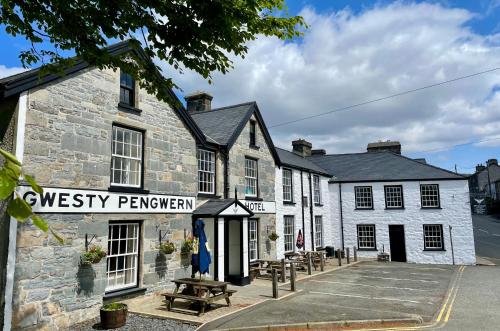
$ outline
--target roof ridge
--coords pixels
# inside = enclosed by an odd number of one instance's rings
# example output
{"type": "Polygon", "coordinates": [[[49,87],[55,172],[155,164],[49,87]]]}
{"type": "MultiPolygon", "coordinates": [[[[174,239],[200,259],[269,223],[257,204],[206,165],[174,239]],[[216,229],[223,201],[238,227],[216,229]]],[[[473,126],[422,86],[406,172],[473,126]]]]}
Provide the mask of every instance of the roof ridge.
{"type": "Polygon", "coordinates": [[[199,114],[209,113],[236,107],[246,105],[256,104],[256,101],[248,101],[250,102],[246,102],[238,104],[232,105],[216,108],[209,110],[201,111],[197,111],[189,114],[192,116],[195,116],[199,114]]]}
{"type": "Polygon", "coordinates": [[[420,165],[430,167],[439,170],[441,170],[454,175],[465,178],[466,177],[462,175],[446,169],[427,163],[422,163],[414,159],[408,157],[401,154],[396,153],[389,151],[385,151],[401,158],[411,161],[420,165]]]}

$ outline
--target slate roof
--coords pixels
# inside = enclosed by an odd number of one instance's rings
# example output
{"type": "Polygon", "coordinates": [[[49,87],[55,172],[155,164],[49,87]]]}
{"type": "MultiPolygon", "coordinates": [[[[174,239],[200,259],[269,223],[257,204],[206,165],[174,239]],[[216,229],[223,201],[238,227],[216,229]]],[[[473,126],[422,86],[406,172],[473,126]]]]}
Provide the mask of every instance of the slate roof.
{"type": "Polygon", "coordinates": [[[308,157],[307,159],[329,172],[335,177],[333,181],[338,182],[391,181],[422,180],[465,180],[466,178],[456,173],[414,160],[398,154],[387,151],[382,152],[373,152],[346,154],[321,155],[308,157]]]}
{"type": "Polygon", "coordinates": [[[279,157],[282,165],[288,166],[296,169],[314,172],[328,177],[332,176],[328,171],[322,168],[308,159],[287,150],[279,148],[276,148],[279,157]]]}
{"type": "MultiPolygon", "coordinates": [[[[217,216],[221,212],[231,205],[235,203],[235,199],[210,199],[202,205],[193,211],[193,215],[198,216],[217,216]]],[[[252,216],[255,214],[251,211],[243,204],[240,201],[236,200],[238,204],[244,209],[252,216]]]]}

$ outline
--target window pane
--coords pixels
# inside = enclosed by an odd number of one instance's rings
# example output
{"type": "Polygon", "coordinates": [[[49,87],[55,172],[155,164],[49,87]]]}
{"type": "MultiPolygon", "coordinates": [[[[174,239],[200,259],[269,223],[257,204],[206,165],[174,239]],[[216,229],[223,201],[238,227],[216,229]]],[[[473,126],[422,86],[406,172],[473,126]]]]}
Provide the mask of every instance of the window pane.
{"type": "Polygon", "coordinates": [[[422,208],[435,208],[440,207],[439,189],[439,185],[437,184],[423,184],[419,187],[421,187],[421,196],[422,208]]]}
{"type": "Polygon", "coordinates": [[[356,208],[361,209],[369,209],[373,208],[372,195],[372,190],[371,186],[368,186],[364,187],[355,187],[355,198],[356,208]]]}
{"type": "Polygon", "coordinates": [[[359,225],[357,226],[358,238],[358,248],[361,249],[376,249],[375,238],[375,225],[359,225]]]}
{"type": "Polygon", "coordinates": [[[137,285],[137,262],[138,256],[137,247],[139,230],[138,232],[139,223],[129,223],[127,224],[110,224],[109,227],[107,265],[107,284],[106,291],[135,286],[137,285]]]}
{"type": "Polygon", "coordinates": [[[245,195],[250,196],[257,196],[257,161],[255,160],[246,158],[245,161],[245,195]]]}
{"type": "Polygon", "coordinates": [[[200,193],[204,193],[215,194],[215,153],[213,152],[199,149],[197,153],[198,157],[198,189],[200,193]]]}
{"type": "Polygon", "coordinates": [[[286,201],[291,201],[293,200],[292,177],[292,171],[288,169],[283,169],[283,200],[286,201]]]}
{"type": "Polygon", "coordinates": [[[402,186],[385,186],[385,190],[386,208],[403,208],[403,197],[402,186]]]}
{"type": "Polygon", "coordinates": [[[442,225],[424,225],[424,245],[425,249],[431,249],[439,250],[443,249],[443,236],[442,225]]]}
{"type": "Polygon", "coordinates": [[[323,247],[323,227],[322,216],[315,216],[315,247],[320,248],[318,247],[323,247]]]}
{"type": "Polygon", "coordinates": [[[141,182],[142,150],[142,132],[115,126],[113,129],[113,148],[111,172],[111,183],[117,185],[140,187],[141,182]]]}
{"type": "Polygon", "coordinates": [[[284,244],[285,252],[289,252],[294,251],[294,217],[292,216],[284,216],[284,244]]]}

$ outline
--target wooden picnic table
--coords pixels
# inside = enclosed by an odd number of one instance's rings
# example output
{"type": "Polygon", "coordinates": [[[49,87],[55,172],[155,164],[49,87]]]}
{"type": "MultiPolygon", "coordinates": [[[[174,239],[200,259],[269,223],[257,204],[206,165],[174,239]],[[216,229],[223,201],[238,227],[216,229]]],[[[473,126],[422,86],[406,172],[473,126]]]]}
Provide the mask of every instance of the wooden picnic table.
{"type": "Polygon", "coordinates": [[[173,293],[166,293],[162,294],[166,298],[167,308],[170,312],[175,299],[183,299],[195,303],[199,303],[198,316],[204,314],[206,306],[218,300],[225,299],[228,306],[232,305],[229,297],[237,291],[226,288],[231,283],[211,280],[202,280],[191,278],[183,278],[172,280],[176,286],[173,293]],[[180,293],[179,291],[182,286],[183,288],[180,293]]]}

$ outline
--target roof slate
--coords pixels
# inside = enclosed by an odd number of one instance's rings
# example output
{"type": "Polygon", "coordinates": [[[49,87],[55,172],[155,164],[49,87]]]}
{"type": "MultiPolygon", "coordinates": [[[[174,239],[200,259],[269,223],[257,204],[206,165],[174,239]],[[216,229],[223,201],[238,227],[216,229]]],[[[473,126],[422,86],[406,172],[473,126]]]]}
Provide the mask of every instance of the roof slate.
{"type": "Polygon", "coordinates": [[[316,164],[305,158],[292,152],[280,148],[276,148],[279,157],[282,164],[289,167],[312,171],[313,172],[321,174],[326,176],[331,177],[328,171],[322,168],[316,164]]]}
{"type": "Polygon", "coordinates": [[[425,164],[395,153],[385,151],[383,152],[372,152],[349,154],[340,154],[312,156],[307,159],[331,173],[335,177],[334,181],[341,182],[387,181],[410,180],[431,180],[460,179],[465,180],[466,178],[456,173],[427,164],[425,164]]]}

